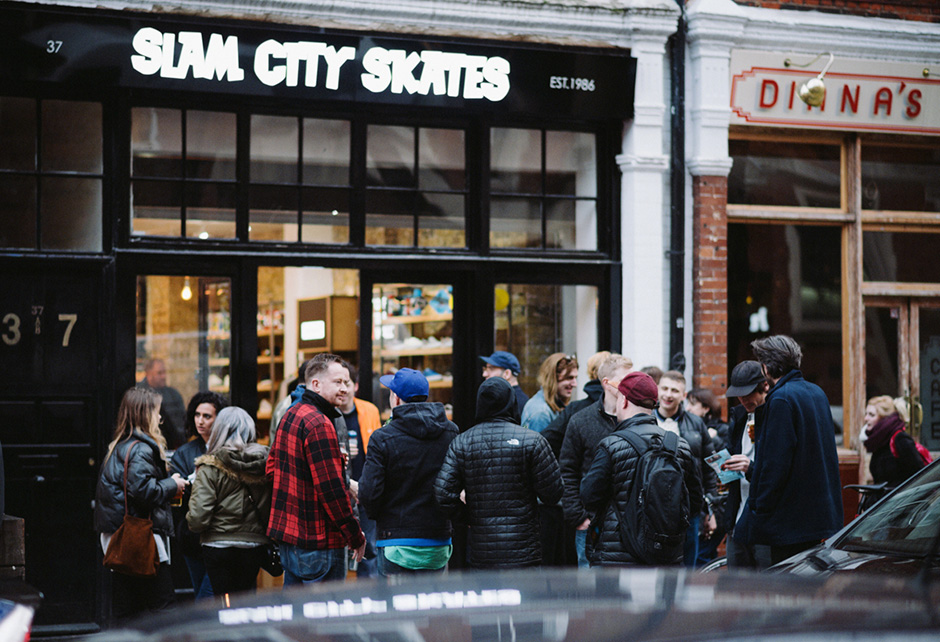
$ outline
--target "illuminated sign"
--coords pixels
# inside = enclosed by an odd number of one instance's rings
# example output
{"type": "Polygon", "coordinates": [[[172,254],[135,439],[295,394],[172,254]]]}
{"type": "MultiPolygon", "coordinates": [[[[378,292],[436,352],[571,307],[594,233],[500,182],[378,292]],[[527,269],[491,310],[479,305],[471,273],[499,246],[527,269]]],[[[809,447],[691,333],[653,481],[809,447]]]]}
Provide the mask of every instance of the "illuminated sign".
{"type": "Polygon", "coordinates": [[[793,63],[803,64],[812,60],[811,56],[792,54],[733,50],[731,60],[731,123],[740,125],[775,126],[940,135],[940,80],[933,76],[923,77],[923,66],[836,57],[824,79],[826,90],[825,102],[818,107],[809,106],[799,99],[799,86],[818,75],[828,58],[824,57],[808,68],[784,65],[784,60],[789,58],[793,63]]]}

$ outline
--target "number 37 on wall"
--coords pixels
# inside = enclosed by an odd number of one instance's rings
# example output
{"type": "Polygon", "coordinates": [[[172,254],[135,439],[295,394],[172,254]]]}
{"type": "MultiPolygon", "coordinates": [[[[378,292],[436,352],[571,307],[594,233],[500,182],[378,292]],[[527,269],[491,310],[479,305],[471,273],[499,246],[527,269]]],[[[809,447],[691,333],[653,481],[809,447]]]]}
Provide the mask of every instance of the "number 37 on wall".
{"type": "MultiPolygon", "coordinates": [[[[23,328],[21,317],[14,313],[7,313],[2,318],[2,325],[0,325],[0,337],[5,345],[16,346],[22,338],[23,328]]],[[[62,313],[57,316],[58,321],[65,324],[61,342],[62,347],[68,347],[73,329],[78,320],[78,313],[62,313]]],[[[38,335],[42,334],[41,316],[43,311],[43,306],[33,306],[32,314],[35,319],[33,324],[34,334],[38,335]]]]}

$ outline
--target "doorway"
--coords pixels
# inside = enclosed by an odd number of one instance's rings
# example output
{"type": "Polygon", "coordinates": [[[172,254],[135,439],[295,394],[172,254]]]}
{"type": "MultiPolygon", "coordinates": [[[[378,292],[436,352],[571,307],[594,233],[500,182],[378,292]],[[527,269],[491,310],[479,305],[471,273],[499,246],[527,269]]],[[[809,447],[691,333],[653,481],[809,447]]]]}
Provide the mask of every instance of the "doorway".
{"type": "Polygon", "coordinates": [[[905,297],[865,297],[865,384],[866,400],[874,396],[887,394],[893,397],[905,397],[911,409],[909,429],[913,437],[931,450],[940,450],[940,299],[905,297]]]}

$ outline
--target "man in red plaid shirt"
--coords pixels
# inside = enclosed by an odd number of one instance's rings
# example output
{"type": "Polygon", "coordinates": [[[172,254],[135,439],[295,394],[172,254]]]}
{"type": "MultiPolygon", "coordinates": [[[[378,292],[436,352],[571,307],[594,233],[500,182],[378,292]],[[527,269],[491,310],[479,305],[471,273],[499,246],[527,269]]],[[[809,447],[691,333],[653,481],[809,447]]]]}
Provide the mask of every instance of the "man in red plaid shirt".
{"type": "Polygon", "coordinates": [[[284,586],[345,578],[347,566],[345,546],[352,549],[357,563],[363,557],[366,541],[352,510],[344,476],[345,464],[332,420],[339,416],[337,407],[343,405],[349,392],[349,374],[345,362],[337,355],[321,354],[311,359],[304,374],[306,388],[300,401],[292,406],[284,416],[276,433],[267,462],[266,473],[273,482],[273,493],[267,534],[278,543],[284,572],[284,586]]]}

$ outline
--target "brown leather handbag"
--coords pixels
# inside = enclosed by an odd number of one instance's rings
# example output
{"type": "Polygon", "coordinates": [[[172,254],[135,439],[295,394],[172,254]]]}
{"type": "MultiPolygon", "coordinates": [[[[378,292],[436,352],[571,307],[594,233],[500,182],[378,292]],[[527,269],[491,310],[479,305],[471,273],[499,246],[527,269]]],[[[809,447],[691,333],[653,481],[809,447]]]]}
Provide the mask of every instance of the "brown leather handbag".
{"type": "Polygon", "coordinates": [[[128,447],[124,460],[124,488],[125,512],[123,523],[112,536],[103,560],[103,565],[116,572],[126,575],[141,577],[150,577],[155,576],[159,567],[159,558],[154,537],[152,520],[133,516],[128,513],[127,502],[127,469],[131,451],[140,441],[135,441],[128,447]]]}

